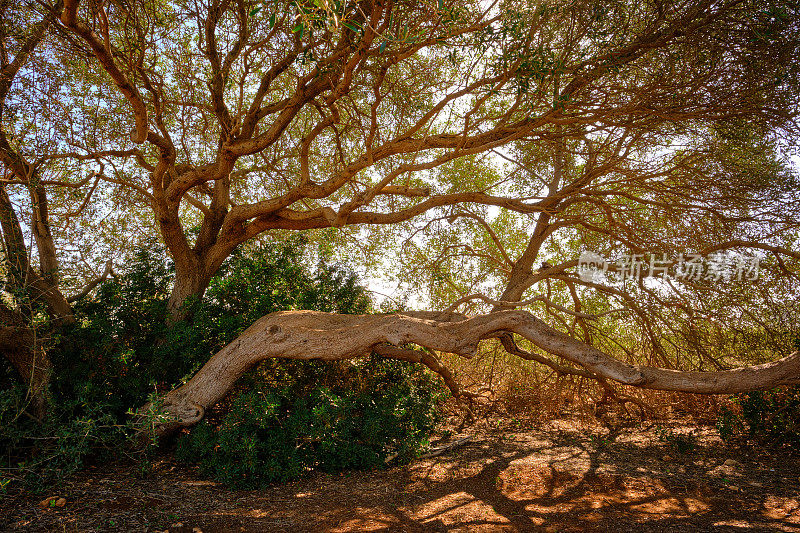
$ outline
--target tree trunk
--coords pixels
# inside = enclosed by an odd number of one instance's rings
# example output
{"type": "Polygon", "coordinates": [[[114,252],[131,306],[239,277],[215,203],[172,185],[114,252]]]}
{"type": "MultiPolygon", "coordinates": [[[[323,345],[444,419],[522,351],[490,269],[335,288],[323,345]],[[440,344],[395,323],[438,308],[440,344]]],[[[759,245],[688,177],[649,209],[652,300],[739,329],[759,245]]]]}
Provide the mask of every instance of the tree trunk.
{"type": "Polygon", "coordinates": [[[20,377],[21,381],[27,385],[30,412],[37,418],[41,419],[46,415],[49,404],[49,391],[48,387],[52,371],[52,366],[46,352],[37,348],[36,336],[34,331],[24,325],[24,321],[17,314],[0,304],[0,318],[2,322],[0,329],[0,354],[9,361],[20,377]]]}
{"type": "MultiPolygon", "coordinates": [[[[57,265],[51,269],[51,276],[45,278],[34,270],[28,261],[28,251],[17,215],[4,187],[0,186],[0,230],[3,246],[9,265],[6,275],[6,289],[15,296],[24,295],[21,301],[44,302],[55,326],[74,322],[74,315],[71,307],[57,286],[57,265]]],[[[27,385],[31,412],[40,419],[45,415],[49,404],[48,386],[52,371],[51,363],[31,325],[31,309],[22,311],[9,307],[0,300],[0,354],[6,357],[27,385]]],[[[52,236],[48,233],[37,233],[40,245],[47,249],[55,249],[52,245],[52,236]]]]}
{"type": "Polygon", "coordinates": [[[194,265],[190,267],[181,267],[176,264],[176,274],[174,283],[168,303],[169,318],[171,323],[177,322],[186,318],[188,313],[187,302],[193,297],[202,298],[210,282],[211,277],[205,273],[203,268],[198,265],[194,265]]]}
{"type": "Polygon", "coordinates": [[[38,350],[32,350],[26,347],[21,347],[14,350],[0,350],[16,370],[23,382],[27,384],[27,393],[29,401],[28,408],[31,414],[40,421],[47,415],[50,403],[49,390],[49,385],[52,372],[52,365],[46,353],[38,350]]]}

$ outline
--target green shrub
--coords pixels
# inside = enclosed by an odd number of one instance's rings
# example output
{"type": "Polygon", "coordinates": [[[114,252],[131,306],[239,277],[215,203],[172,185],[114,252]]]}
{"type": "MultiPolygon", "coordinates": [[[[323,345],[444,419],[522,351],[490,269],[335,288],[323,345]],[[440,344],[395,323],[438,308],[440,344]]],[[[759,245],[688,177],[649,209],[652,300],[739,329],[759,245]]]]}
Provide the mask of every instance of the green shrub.
{"type": "Polygon", "coordinates": [[[328,378],[338,374],[338,379],[318,379],[325,366],[318,363],[295,365],[295,372],[270,383],[252,381],[252,388],[238,395],[217,428],[205,420],[179,441],[177,455],[181,460],[199,463],[204,473],[235,487],[254,488],[267,483],[295,479],[311,469],[334,472],[350,469],[369,469],[383,466],[389,457],[402,461],[415,458],[425,446],[437,420],[436,401],[443,391],[428,374],[416,366],[373,357],[360,368],[350,366],[350,371],[329,373],[328,378]]]}
{"type": "Polygon", "coordinates": [[[75,307],[81,319],[76,327],[64,333],[64,339],[51,356],[56,370],[53,390],[58,398],[84,398],[108,405],[116,416],[123,416],[130,407],[141,405],[152,391],[167,391],[183,378],[192,374],[216,352],[235,338],[261,316],[285,309],[310,309],[342,313],[366,313],[370,308],[369,300],[353,274],[339,267],[322,263],[313,271],[303,265],[306,242],[296,238],[278,244],[256,244],[238,251],[226,261],[212,280],[203,300],[189,301],[190,318],[169,326],[167,322],[167,301],[174,274],[163,247],[154,242],[138,251],[125,274],[102,284],[94,298],[75,307]]]}
{"type": "Polygon", "coordinates": [[[687,433],[680,433],[676,432],[671,429],[658,426],[654,430],[659,441],[665,444],[675,452],[685,454],[693,451],[697,444],[697,438],[693,430],[687,433]]]}
{"type": "MultiPolygon", "coordinates": [[[[49,352],[53,363],[52,409],[46,420],[37,423],[23,415],[24,395],[4,362],[0,370],[0,490],[12,480],[23,482],[28,489],[42,489],[81,467],[90,456],[104,458],[104,450],[118,448],[131,433],[127,413],[180,383],[259,317],[283,309],[311,309],[341,313],[365,313],[371,310],[369,298],[352,273],[335,265],[320,263],[314,270],[304,266],[307,244],[301,237],[275,244],[253,244],[232,254],[212,280],[202,300],[189,301],[190,319],[167,326],[167,302],[174,275],[173,268],[163,248],[154,241],[138,250],[124,273],[101,284],[95,296],[75,304],[77,324],[59,332],[60,339],[49,352]]],[[[235,485],[259,484],[253,465],[266,469],[262,479],[275,480],[294,478],[310,467],[330,470],[371,467],[381,463],[390,451],[409,458],[422,444],[433,426],[436,390],[421,371],[395,362],[370,362],[357,369],[351,364],[270,360],[243,379],[230,399],[234,406],[218,431],[204,423],[180,449],[198,448],[195,456],[209,472],[235,485]],[[201,443],[213,437],[215,444],[211,449],[201,443]],[[247,416],[251,411],[259,414],[251,420],[247,416]]]]}
{"type": "Polygon", "coordinates": [[[45,490],[64,477],[81,469],[88,462],[99,461],[119,455],[119,443],[125,438],[126,430],[109,412],[107,405],[97,404],[81,405],[81,399],[65,404],[53,405],[53,412],[43,421],[34,420],[24,415],[25,388],[18,384],[0,391],[0,451],[0,493],[4,492],[13,483],[35,492],[45,490]]]}
{"type": "Polygon", "coordinates": [[[755,443],[767,446],[790,447],[800,450],[800,387],[795,386],[762,391],[749,392],[733,396],[735,409],[723,408],[717,422],[717,427],[722,438],[728,441],[748,439],[755,443]]]}
{"type": "MultiPolygon", "coordinates": [[[[764,446],[792,448],[796,451],[800,450],[800,386],[777,388],[765,391],[755,391],[731,396],[733,408],[726,407],[722,409],[717,421],[717,428],[722,439],[726,441],[747,441],[764,446]]],[[[795,349],[800,349],[800,337],[795,337],[795,349]]]]}

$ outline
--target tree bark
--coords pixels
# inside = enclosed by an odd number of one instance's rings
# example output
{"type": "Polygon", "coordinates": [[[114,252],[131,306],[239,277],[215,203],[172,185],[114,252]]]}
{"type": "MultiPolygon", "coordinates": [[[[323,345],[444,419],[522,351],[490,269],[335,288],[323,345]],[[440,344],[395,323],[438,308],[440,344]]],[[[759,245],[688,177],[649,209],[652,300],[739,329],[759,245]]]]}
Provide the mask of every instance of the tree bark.
{"type": "Polygon", "coordinates": [[[52,374],[52,366],[46,352],[29,348],[28,346],[20,346],[16,349],[0,350],[5,358],[9,361],[27,387],[27,397],[29,401],[27,409],[36,419],[41,420],[48,414],[50,403],[49,385],[52,374]]]}
{"type": "Polygon", "coordinates": [[[25,326],[25,321],[20,315],[0,304],[0,350],[0,354],[9,361],[18,374],[21,380],[27,386],[29,403],[29,410],[36,418],[41,419],[46,416],[49,404],[49,391],[48,387],[52,372],[52,366],[46,352],[38,348],[35,332],[31,329],[25,326]]]}
{"type": "Polygon", "coordinates": [[[456,354],[469,358],[476,354],[480,340],[496,336],[502,332],[513,332],[526,338],[542,349],[578,365],[603,378],[643,388],[711,394],[740,392],[800,383],[800,355],[796,352],[776,362],[716,372],[687,372],[627,364],[552,328],[526,311],[501,311],[469,318],[453,313],[422,312],[386,315],[340,315],[311,311],[285,311],[266,315],[257,321],[234,341],[215,354],[187,383],[168,393],[163,399],[164,410],[175,419],[161,425],[161,433],[167,434],[180,427],[194,425],[202,419],[206,410],[225,396],[240,376],[259,362],[268,358],[339,360],[367,356],[375,347],[386,343],[396,346],[414,344],[434,350],[456,354]]]}
{"type": "Polygon", "coordinates": [[[176,274],[174,283],[168,303],[169,320],[174,323],[187,317],[188,310],[186,306],[188,300],[193,297],[202,298],[210,282],[211,276],[207,275],[202,267],[196,264],[189,266],[179,265],[176,261],[176,274]]]}

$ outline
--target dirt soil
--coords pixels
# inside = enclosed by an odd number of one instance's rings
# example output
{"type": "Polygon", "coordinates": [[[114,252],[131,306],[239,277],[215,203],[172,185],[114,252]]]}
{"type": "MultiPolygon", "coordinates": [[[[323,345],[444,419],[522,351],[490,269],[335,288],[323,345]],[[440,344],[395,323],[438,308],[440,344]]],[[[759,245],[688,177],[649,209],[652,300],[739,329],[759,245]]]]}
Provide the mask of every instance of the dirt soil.
{"type": "MultiPolygon", "coordinates": [[[[695,532],[718,531],[775,531],[800,532],[800,457],[726,447],[712,427],[695,430],[695,437],[684,437],[691,429],[683,424],[666,427],[653,424],[620,430],[591,429],[558,419],[536,429],[497,427],[470,430],[471,440],[436,457],[419,460],[407,466],[378,471],[337,475],[315,474],[304,480],[255,491],[233,491],[201,477],[195,469],[180,465],[165,456],[147,477],[138,476],[136,466],[110,465],[90,469],[71,478],[52,495],[67,499],[63,507],[40,507],[43,495],[17,495],[0,502],[0,531],[36,531],[303,532],[362,532],[607,531],[695,532]]],[[[465,436],[456,434],[448,438],[449,443],[465,436]]]]}

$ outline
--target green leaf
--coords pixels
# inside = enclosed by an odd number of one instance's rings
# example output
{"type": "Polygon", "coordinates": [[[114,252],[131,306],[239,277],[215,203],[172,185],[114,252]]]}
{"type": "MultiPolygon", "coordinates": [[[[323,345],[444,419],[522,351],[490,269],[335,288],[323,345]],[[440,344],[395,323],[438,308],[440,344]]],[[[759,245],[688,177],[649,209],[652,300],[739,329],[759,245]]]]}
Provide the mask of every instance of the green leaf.
{"type": "Polygon", "coordinates": [[[262,7],[260,6],[255,8],[250,11],[250,15],[251,17],[259,13],[262,9],[262,7]]]}
{"type": "Polygon", "coordinates": [[[299,23],[293,28],[291,29],[292,33],[302,32],[304,29],[304,25],[303,23],[299,23]]]}
{"type": "Polygon", "coordinates": [[[273,13],[270,17],[269,22],[269,24],[270,28],[274,27],[276,23],[276,14],[273,13]]]}
{"type": "Polygon", "coordinates": [[[387,42],[385,41],[380,44],[378,52],[382,54],[385,50],[387,46],[387,42]]]}
{"type": "Polygon", "coordinates": [[[352,31],[358,33],[360,30],[357,26],[353,24],[348,22],[344,22],[343,25],[352,31]]]}

